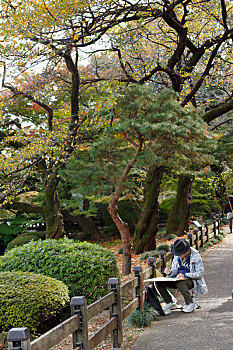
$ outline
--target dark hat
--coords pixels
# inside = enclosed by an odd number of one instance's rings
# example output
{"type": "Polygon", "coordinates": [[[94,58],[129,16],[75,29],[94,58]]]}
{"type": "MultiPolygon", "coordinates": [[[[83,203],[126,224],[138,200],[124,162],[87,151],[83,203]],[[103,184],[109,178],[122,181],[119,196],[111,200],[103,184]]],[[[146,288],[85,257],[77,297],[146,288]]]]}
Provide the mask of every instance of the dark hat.
{"type": "Polygon", "coordinates": [[[190,250],[190,244],[185,239],[181,238],[182,239],[177,239],[171,247],[171,253],[176,256],[179,256],[184,254],[190,250]]]}

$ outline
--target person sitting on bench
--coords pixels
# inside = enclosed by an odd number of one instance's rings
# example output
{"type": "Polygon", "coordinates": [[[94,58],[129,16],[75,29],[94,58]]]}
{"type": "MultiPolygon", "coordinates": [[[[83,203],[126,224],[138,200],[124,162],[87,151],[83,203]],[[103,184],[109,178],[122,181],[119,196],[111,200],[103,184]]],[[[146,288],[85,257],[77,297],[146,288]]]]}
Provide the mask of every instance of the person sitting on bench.
{"type": "Polygon", "coordinates": [[[167,288],[174,289],[178,289],[181,293],[184,298],[186,306],[182,307],[182,311],[187,313],[192,311],[197,308],[197,305],[189,291],[194,288],[194,294],[198,295],[207,293],[207,287],[203,277],[204,275],[204,269],[201,257],[198,251],[190,246],[189,242],[182,238],[181,239],[177,239],[171,247],[171,251],[174,256],[171,267],[166,267],[164,271],[167,275],[167,277],[175,277],[181,280],[172,281],[156,282],[156,287],[159,292],[164,300],[165,306],[163,307],[164,311],[168,309],[176,309],[177,305],[172,300],[170,293],[168,292],[167,288]]]}

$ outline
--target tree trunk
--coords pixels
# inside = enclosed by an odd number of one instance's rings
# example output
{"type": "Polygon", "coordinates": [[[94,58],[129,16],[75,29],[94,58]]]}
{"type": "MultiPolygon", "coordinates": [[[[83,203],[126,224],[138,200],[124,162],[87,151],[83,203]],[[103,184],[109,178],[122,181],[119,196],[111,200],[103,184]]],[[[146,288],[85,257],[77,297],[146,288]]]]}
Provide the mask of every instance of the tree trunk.
{"type": "Polygon", "coordinates": [[[141,214],[138,222],[136,226],[134,238],[133,243],[133,247],[136,254],[139,254],[146,251],[154,250],[156,246],[156,242],[155,238],[158,231],[159,215],[159,211],[158,198],[162,179],[164,170],[164,167],[158,167],[155,165],[150,167],[148,172],[145,186],[144,191],[144,200],[141,214]]]}
{"type": "Polygon", "coordinates": [[[62,216],[61,211],[59,197],[57,191],[57,187],[59,180],[56,173],[51,175],[51,176],[45,190],[45,197],[42,206],[42,215],[46,223],[46,238],[51,238],[57,239],[61,238],[65,234],[64,229],[63,214],[62,216]]]}
{"type": "Polygon", "coordinates": [[[113,195],[109,203],[109,205],[108,210],[110,214],[112,219],[117,227],[120,233],[123,246],[123,262],[122,273],[123,275],[127,275],[131,273],[131,250],[130,235],[129,226],[127,223],[123,222],[119,215],[117,203],[119,198],[115,195],[113,195]]]}
{"type": "MultiPolygon", "coordinates": [[[[45,198],[42,207],[43,216],[46,222],[46,238],[53,238],[57,239],[61,238],[64,234],[64,226],[63,217],[61,213],[60,203],[57,191],[57,187],[59,182],[59,179],[57,175],[57,170],[55,170],[53,174],[50,175],[48,182],[46,186],[45,194],[45,198]]],[[[66,153],[69,155],[73,153],[74,147],[76,143],[76,139],[78,127],[79,113],[79,73],[77,68],[78,56],[78,52],[75,64],[71,56],[71,51],[67,50],[65,57],[66,64],[68,69],[71,73],[72,77],[71,107],[71,112],[70,133],[68,141],[66,147],[66,153]]]]}
{"type": "Polygon", "coordinates": [[[103,235],[101,233],[98,228],[92,220],[91,218],[87,218],[83,215],[78,215],[74,216],[72,215],[67,211],[62,211],[64,222],[73,222],[78,223],[78,224],[83,232],[91,236],[91,238],[95,239],[99,239],[103,238],[103,235]]]}
{"type": "Polygon", "coordinates": [[[167,232],[169,234],[176,234],[177,236],[181,236],[185,234],[189,229],[189,222],[191,203],[191,189],[194,177],[192,176],[181,174],[179,178],[177,190],[176,198],[171,211],[169,215],[168,221],[167,232]]]}

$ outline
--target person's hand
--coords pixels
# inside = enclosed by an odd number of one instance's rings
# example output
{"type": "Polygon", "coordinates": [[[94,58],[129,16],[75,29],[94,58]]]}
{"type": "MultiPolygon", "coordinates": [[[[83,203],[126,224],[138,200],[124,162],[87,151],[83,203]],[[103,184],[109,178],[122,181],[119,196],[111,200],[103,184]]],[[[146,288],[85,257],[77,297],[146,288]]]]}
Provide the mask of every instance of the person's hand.
{"type": "Polygon", "coordinates": [[[170,267],[166,267],[164,271],[167,275],[171,273],[171,268],[170,267]]]}
{"type": "Polygon", "coordinates": [[[181,273],[177,275],[178,280],[179,279],[183,279],[184,278],[184,274],[181,273]]]}

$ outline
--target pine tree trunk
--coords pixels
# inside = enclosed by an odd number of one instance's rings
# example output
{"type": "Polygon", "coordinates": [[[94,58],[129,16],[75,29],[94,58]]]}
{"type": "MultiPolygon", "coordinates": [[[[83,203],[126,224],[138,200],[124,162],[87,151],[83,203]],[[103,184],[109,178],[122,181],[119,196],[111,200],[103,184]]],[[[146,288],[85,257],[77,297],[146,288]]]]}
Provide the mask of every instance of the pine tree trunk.
{"type": "Polygon", "coordinates": [[[191,203],[191,189],[194,178],[193,176],[189,176],[187,175],[181,174],[179,178],[177,190],[176,198],[171,211],[169,215],[168,221],[167,232],[169,234],[175,234],[180,237],[186,233],[184,232],[189,230],[189,222],[191,203]]]}
{"type": "Polygon", "coordinates": [[[159,211],[158,198],[162,179],[164,170],[164,167],[158,167],[155,165],[150,167],[148,172],[145,186],[144,191],[144,201],[142,211],[138,222],[136,226],[133,243],[133,247],[136,254],[139,254],[146,251],[154,250],[156,246],[156,235],[158,231],[159,215],[159,211]]]}
{"type": "Polygon", "coordinates": [[[122,273],[123,275],[127,275],[131,273],[131,250],[130,235],[129,226],[127,223],[123,222],[119,215],[118,208],[117,204],[118,200],[117,196],[113,195],[109,203],[109,205],[108,210],[112,218],[120,233],[123,246],[123,262],[122,273]]]}

